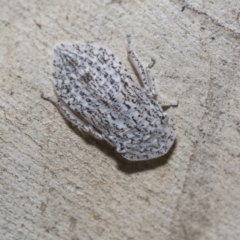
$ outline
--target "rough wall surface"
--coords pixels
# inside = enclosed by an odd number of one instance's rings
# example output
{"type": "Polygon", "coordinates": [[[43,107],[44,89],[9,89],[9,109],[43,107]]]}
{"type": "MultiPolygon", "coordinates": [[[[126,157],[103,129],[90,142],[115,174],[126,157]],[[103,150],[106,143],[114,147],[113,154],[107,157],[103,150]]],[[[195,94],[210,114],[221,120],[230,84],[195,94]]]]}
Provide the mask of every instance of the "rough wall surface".
{"type": "Polygon", "coordinates": [[[170,240],[203,239],[239,239],[240,231],[240,91],[240,0],[220,0],[216,1],[204,0],[130,0],[92,0],[70,1],[59,0],[47,1],[1,0],[0,21],[0,190],[0,229],[1,239],[162,239],[170,240]],[[178,99],[180,103],[179,107],[166,110],[177,122],[178,137],[175,146],[167,156],[152,161],[136,163],[125,161],[115,153],[114,149],[81,133],[66,123],[54,106],[40,98],[40,92],[53,95],[53,87],[51,83],[52,56],[54,46],[60,42],[91,42],[108,47],[120,58],[134,76],[134,72],[127,59],[125,34],[132,33],[136,52],[146,66],[152,56],[157,60],[153,70],[157,81],[158,93],[169,99],[178,99]]]}

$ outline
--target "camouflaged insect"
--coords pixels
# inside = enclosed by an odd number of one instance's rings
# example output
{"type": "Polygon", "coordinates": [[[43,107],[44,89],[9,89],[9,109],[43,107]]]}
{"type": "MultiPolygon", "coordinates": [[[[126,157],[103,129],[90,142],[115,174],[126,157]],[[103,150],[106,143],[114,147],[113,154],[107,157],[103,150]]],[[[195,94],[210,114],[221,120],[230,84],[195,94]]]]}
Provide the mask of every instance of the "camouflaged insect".
{"type": "Polygon", "coordinates": [[[53,102],[67,119],[81,130],[91,133],[95,138],[104,140],[114,147],[125,158],[132,161],[146,160],[158,157],[167,153],[174,141],[176,135],[173,120],[163,111],[161,106],[170,106],[177,105],[177,102],[170,102],[163,100],[156,101],[155,85],[155,81],[149,69],[154,65],[153,59],[145,70],[137,58],[131,47],[131,36],[127,35],[128,42],[127,47],[128,55],[131,62],[135,68],[141,80],[143,87],[142,87],[134,81],[120,61],[109,51],[103,48],[86,44],[61,44],[56,47],[54,51],[54,66],[53,70],[54,84],[58,99],[41,96],[45,99],[53,102]]]}

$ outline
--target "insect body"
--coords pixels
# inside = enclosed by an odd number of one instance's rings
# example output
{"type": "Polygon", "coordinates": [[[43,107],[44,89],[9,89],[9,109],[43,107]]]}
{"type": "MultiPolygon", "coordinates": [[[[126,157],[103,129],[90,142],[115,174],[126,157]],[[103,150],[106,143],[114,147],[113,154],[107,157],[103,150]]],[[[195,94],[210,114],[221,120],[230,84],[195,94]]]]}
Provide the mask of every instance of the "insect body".
{"type": "Polygon", "coordinates": [[[153,59],[145,70],[137,58],[131,47],[131,36],[127,35],[128,43],[127,48],[129,58],[136,70],[141,80],[143,87],[134,81],[122,64],[111,52],[103,48],[94,46],[87,44],[61,44],[56,47],[54,51],[54,66],[53,71],[54,85],[58,97],[57,101],[52,98],[42,96],[43,98],[51,101],[56,105],[66,118],[81,130],[91,133],[95,138],[104,140],[114,147],[125,158],[132,161],[146,160],[158,157],[167,153],[174,141],[175,135],[174,122],[165,112],[164,114],[161,106],[168,106],[177,105],[177,102],[169,102],[162,100],[156,101],[155,82],[150,70],[154,63],[153,59]]]}

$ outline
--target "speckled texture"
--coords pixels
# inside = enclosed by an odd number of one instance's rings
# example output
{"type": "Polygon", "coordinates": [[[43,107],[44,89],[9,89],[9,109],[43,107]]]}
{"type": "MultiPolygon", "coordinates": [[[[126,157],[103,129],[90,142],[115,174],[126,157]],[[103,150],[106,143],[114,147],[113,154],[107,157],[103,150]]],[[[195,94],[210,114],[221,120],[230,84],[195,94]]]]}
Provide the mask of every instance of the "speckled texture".
{"type": "Polygon", "coordinates": [[[168,240],[205,239],[218,240],[239,239],[240,211],[240,151],[239,147],[240,137],[240,73],[240,36],[239,17],[240,1],[179,1],[139,0],[125,1],[98,0],[88,1],[44,1],[2,0],[1,3],[0,26],[0,169],[1,173],[0,218],[1,239],[164,239],[168,240]],[[41,91],[50,96],[54,94],[51,81],[53,49],[56,44],[63,42],[87,42],[109,47],[123,63],[134,77],[134,73],[126,56],[126,33],[132,33],[136,52],[145,67],[153,56],[156,61],[153,71],[156,79],[157,93],[163,93],[164,97],[179,100],[179,106],[166,111],[177,123],[177,140],[170,153],[154,161],[135,163],[126,161],[115,154],[115,150],[102,142],[81,134],[65,122],[55,107],[43,101],[40,97],[41,91]]]}
{"type": "MultiPolygon", "coordinates": [[[[132,63],[139,62],[136,69],[141,73],[144,85],[144,88],[134,81],[123,65],[114,54],[104,48],[82,43],[80,44],[61,44],[56,47],[54,51],[53,74],[55,89],[58,97],[57,101],[51,100],[58,108],[65,118],[80,130],[90,133],[97,139],[104,140],[112,146],[125,158],[132,161],[137,161],[148,160],[159,157],[167,153],[173,144],[176,134],[173,120],[165,113],[153,94],[154,90],[150,91],[152,85],[145,79],[150,79],[146,72],[131,49],[127,50],[131,59],[136,60],[132,63]]],[[[130,34],[128,37],[130,43],[130,34]]]]}

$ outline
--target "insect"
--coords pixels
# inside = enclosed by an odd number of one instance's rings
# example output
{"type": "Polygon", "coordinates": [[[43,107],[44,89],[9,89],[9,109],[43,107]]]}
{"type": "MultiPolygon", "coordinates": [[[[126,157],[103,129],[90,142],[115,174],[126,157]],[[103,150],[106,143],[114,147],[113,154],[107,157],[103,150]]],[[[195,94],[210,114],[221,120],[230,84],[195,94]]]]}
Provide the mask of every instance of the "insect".
{"type": "Polygon", "coordinates": [[[61,44],[57,46],[54,51],[53,74],[55,90],[58,98],[46,97],[42,94],[42,98],[50,101],[55,104],[66,119],[83,131],[90,133],[97,139],[104,140],[111,145],[115,147],[117,152],[127,159],[133,161],[147,160],[161,156],[167,153],[173,144],[176,135],[174,122],[167,114],[163,112],[162,106],[177,106],[178,102],[174,101],[156,100],[155,80],[150,70],[155,62],[153,58],[148,66],[145,69],[138,59],[132,48],[131,41],[131,35],[127,34],[127,50],[129,59],[139,76],[142,86],[135,82],[122,64],[110,51],[103,48],[87,44],[61,44]]]}

